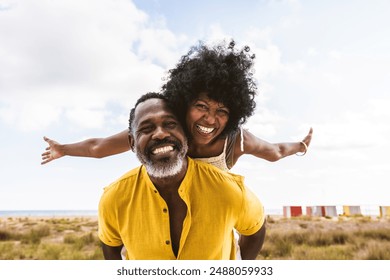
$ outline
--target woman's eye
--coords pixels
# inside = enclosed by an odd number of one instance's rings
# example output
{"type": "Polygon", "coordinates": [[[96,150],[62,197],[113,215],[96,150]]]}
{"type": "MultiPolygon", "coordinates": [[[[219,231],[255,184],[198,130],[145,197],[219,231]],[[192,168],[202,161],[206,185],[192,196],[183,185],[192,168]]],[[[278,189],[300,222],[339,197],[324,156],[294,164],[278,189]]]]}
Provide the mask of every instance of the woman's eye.
{"type": "Polygon", "coordinates": [[[222,116],[229,116],[229,112],[226,110],[220,109],[219,111],[218,109],[218,114],[220,114],[222,116]]]}
{"type": "Polygon", "coordinates": [[[199,103],[195,104],[195,106],[199,109],[203,110],[207,110],[208,109],[206,105],[199,103]]]}

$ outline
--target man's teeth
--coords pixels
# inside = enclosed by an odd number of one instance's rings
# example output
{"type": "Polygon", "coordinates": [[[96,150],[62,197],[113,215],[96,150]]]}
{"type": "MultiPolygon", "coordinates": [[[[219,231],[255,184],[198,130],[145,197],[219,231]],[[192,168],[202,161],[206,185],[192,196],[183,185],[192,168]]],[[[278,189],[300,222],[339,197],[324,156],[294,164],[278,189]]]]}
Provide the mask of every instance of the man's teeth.
{"type": "Polygon", "coordinates": [[[210,128],[198,125],[197,126],[198,130],[203,133],[207,133],[205,134],[211,133],[214,129],[215,128],[210,128]]]}
{"type": "Polygon", "coordinates": [[[151,152],[154,154],[166,153],[173,150],[173,147],[171,146],[167,146],[163,147],[157,148],[151,152]]]}

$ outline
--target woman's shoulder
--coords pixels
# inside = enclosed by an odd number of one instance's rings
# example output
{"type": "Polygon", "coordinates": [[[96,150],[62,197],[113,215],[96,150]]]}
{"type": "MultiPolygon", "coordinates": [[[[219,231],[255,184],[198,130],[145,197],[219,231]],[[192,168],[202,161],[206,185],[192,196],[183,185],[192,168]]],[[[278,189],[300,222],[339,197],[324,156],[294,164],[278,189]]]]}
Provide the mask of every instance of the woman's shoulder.
{"type": "Polygon", "coordinates": [[[195,159],[191,159],[194,163],[194,170],[192,170],[198,174],[205,174],[205,176],[218,178],[218,180],[222,180],[222,181],[227,179],[232,180],[238,182],[242,182],[244,177],[240,175],[227,171],[222,170],[214,165],[200,160],[195,159]]]}

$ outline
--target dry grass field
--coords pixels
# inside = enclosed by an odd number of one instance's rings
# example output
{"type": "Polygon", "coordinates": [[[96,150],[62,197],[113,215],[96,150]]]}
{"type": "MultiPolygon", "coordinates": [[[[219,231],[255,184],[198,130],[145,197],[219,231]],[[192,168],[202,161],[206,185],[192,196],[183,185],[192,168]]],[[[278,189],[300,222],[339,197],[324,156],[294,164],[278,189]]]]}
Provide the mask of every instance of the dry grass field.
{"type": "Polygon", "coordinates": [[[341,216],[337,218],[302,217],[296,218],[282,218],[268,217],[266,241],[260,253],[258,259],[286,260],[390,260],[390,219],[382,219],[358,216],[354,217],[345,217],[341,216]]]}
{"type": "Polygon", "coordinates": [[[102,253],[97,236],[97,218],[93,217],[74,217],[52,218],[44,217],[40,218],[36,217],[19,217],[15,218],[0,218],[0,259],[15,259],[19,260],[28,259],[51,260],[84,260],[103,259],[102,253]]]}
{"type": "MultiPolygon", "coordinates": [[[[320,218],[309,218],[305,217],[288,219],[277,217],[268,217],[266,241],[258,258],[274,260],[280,259],[301,260],[351,260],[355,259],[364,260],[390,260],[390,220],[365,217],[355,217],[351,218],[339,217],[334,219],[320,218]]],[[[66,260],[103,259],[97,235],[97,217],[57,217],[53,218],[43,217],[16,217],[12,218],[0,217],[0,259],[27,259],[54,260],[61,259],[66,260]]]]}

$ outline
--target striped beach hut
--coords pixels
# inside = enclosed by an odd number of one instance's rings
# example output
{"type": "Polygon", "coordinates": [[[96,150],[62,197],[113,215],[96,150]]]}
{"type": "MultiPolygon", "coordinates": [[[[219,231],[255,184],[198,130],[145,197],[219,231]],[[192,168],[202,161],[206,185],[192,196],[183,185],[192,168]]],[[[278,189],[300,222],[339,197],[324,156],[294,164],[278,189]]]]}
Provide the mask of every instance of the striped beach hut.
{"type": "Polygon", "coordinates": [[[327,217],[337,217],[337,213],[336,206],[310,206],[306,207],[306,212],[307,216],[327,217]]]}
{"type": "Polygon", "coordinates": [[[320,216],[319,213],[319,211],[317,207],[315,206],[307,206],[306,209],[306,215],[311,217],[312,216],[320,216]]]}
{"type": "Polygon", "coordinates": [[[380,208],[380,217],[383,218],[390,217],[390,206],[382,206],[378,207],[380,208]]]}
{"type": "Polygon", "coordinates": [[[348,216],[362,215],[361,209],[360,206],[343,206],[343,215],[348,216]]]}
{"type": "Polygon", "coordinates": [[[283,206],[283,216],[287,218],[294,217],[302,216],[302,207],[300,206],[283,206]]]}
{"type": "Polygon", "coordinates": [[[361,212],[362,216],[380,217],[380,207],[377,206],[379,205],[362,205],[361,208],[361,212]]]}

